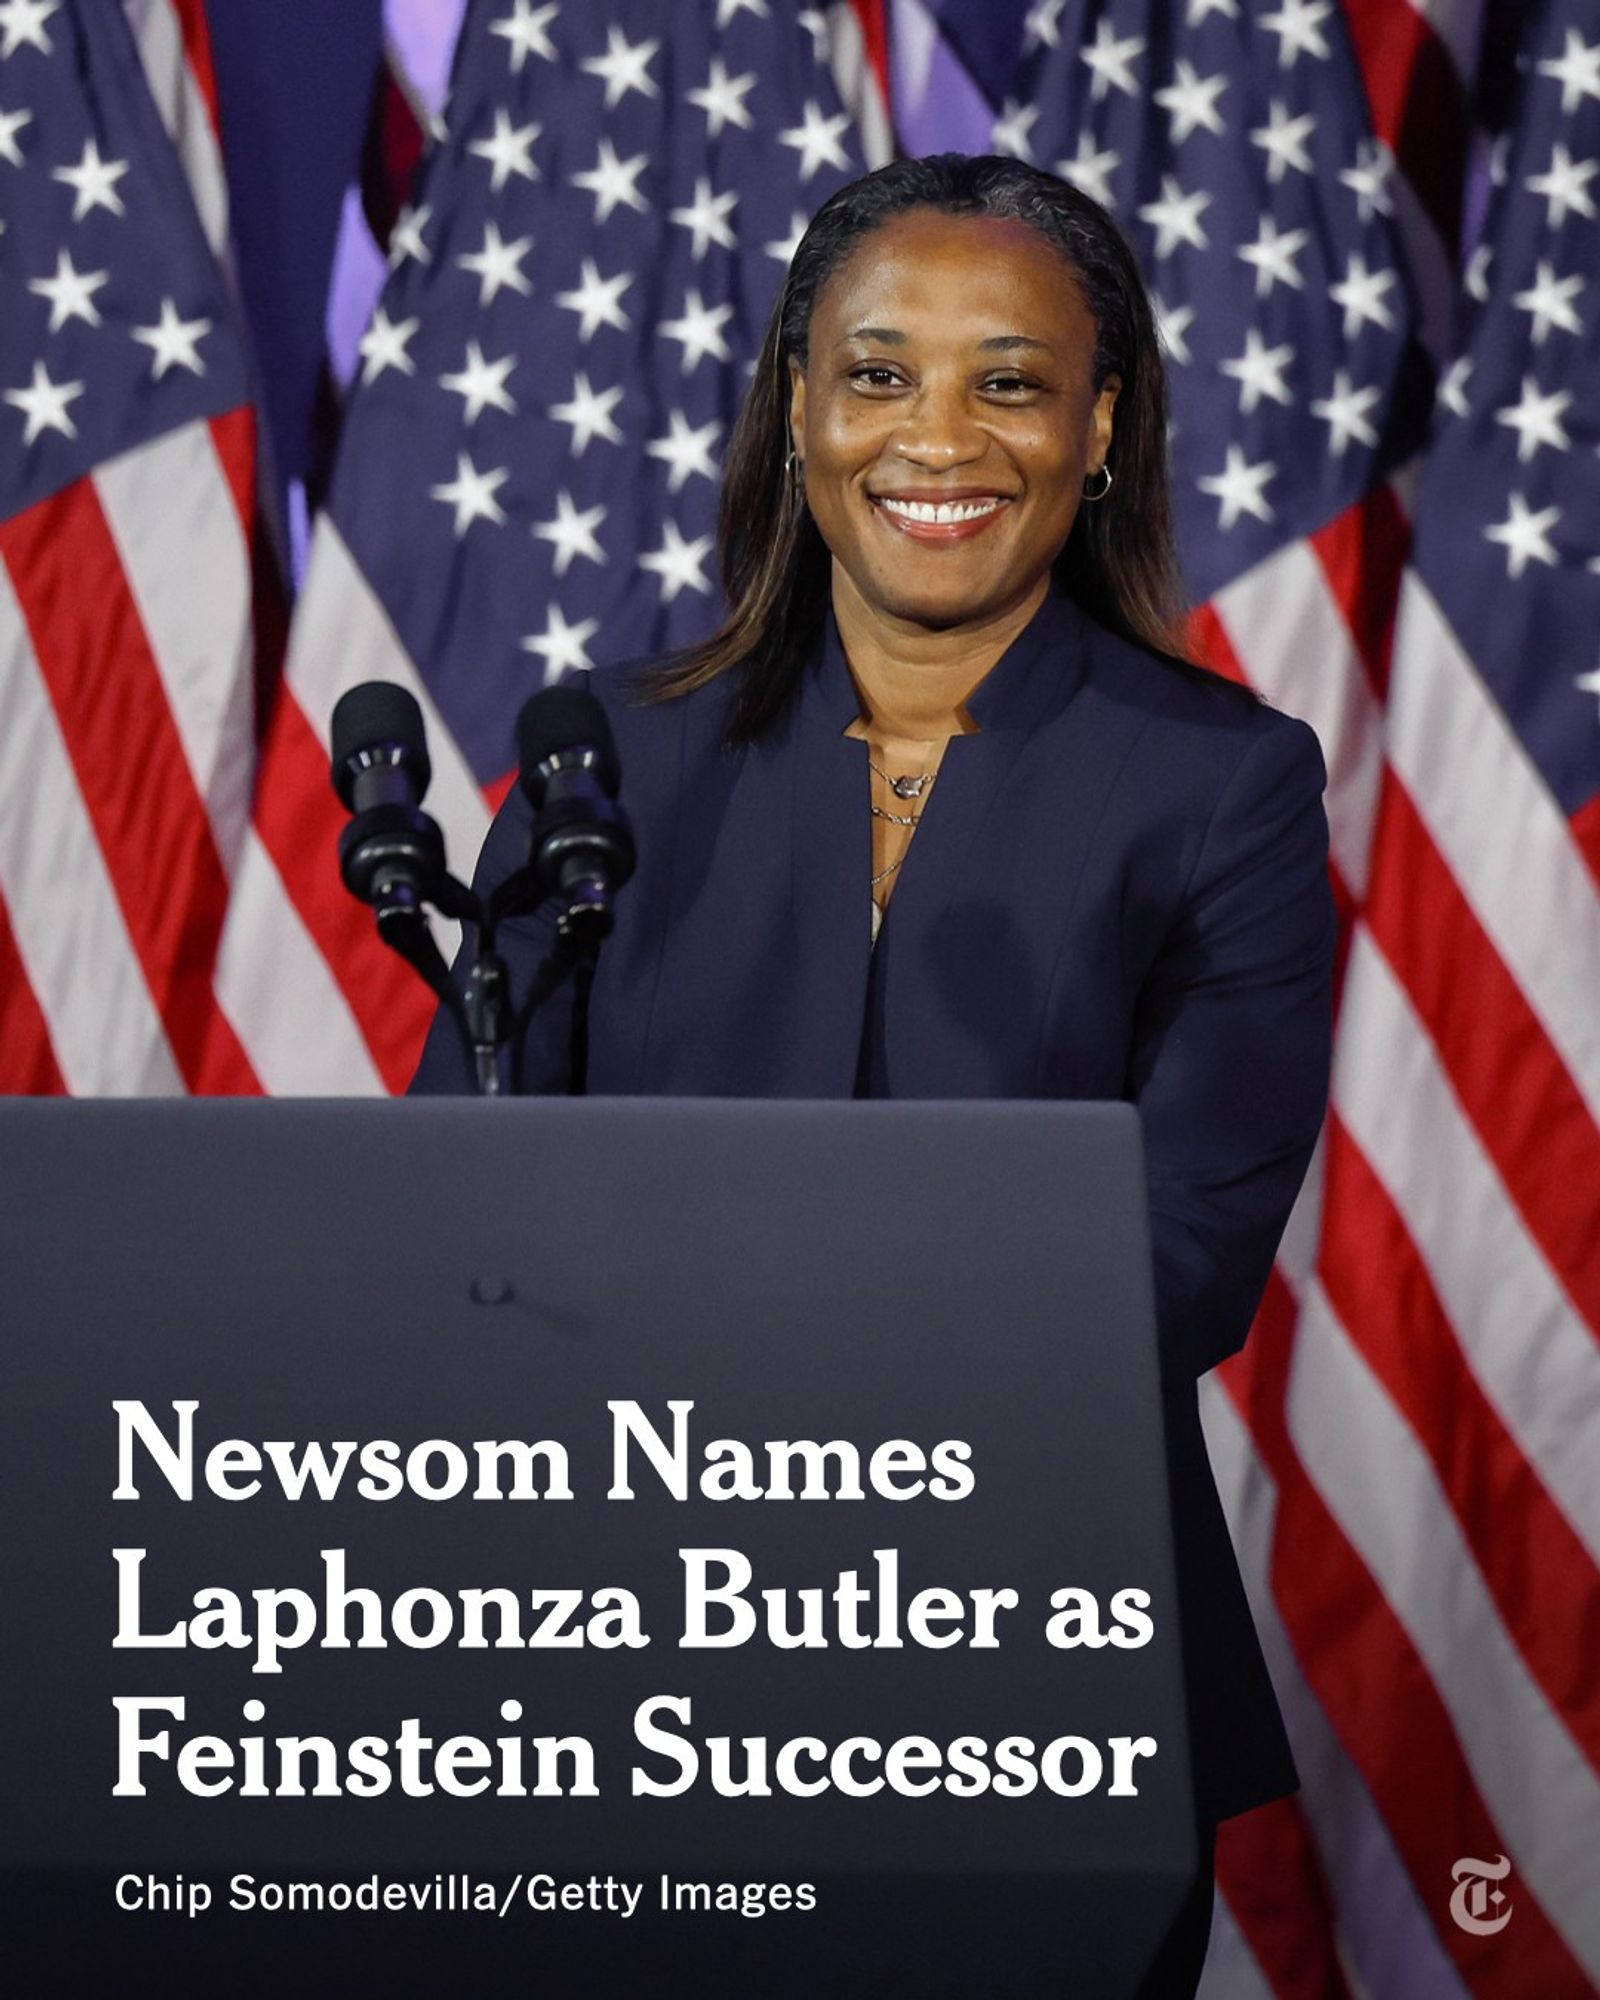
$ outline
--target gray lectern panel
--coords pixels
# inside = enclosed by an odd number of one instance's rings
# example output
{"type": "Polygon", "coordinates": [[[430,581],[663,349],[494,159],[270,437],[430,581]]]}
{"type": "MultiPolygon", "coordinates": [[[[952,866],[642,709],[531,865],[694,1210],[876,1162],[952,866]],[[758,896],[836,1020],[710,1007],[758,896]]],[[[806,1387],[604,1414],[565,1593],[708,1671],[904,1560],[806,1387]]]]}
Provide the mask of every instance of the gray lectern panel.
{"type": "Polygon", "coordinates": [[[28,1966],[137,1968],[246,1990],[357,1991],[348,1966],[384,1967],[377,1991],[807,1992],[1129,1993],[1194,1862],[1136,1118],[1122,1106],[459,1102],[0,1106],[7,1306],[3,1423],[6,1750],[11,1800],[0,1844],[28,1966]],[[437,1885],[436,1904],[299,1918],[228,1908],[235,1877],[260,1884],[437,1885]],[[189,1917],[149,1908],[179,1880],[210,1885],[213,1906],[189,1917]],[[700,1908],[700,1887],[762,1885],[761,1912],[700,1908]],[[531,1882],[594,1887],[572,1910],[539,1908],[531,1882]],[[477,1983],[440,1987],[441,1967],[469,1963],[477,1983]]]}

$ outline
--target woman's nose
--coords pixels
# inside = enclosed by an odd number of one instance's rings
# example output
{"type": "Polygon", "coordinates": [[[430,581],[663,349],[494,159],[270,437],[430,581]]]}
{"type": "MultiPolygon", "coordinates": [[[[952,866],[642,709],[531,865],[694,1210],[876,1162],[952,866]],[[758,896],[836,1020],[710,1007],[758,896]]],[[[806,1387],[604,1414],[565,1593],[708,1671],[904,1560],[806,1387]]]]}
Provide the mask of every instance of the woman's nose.
{"type": "Polygon", "coordinates": [[[891,444],[896,457],[936,470],[972,462],[987,450],[988,438],[976,421],[961,388],[925,385],[904,411],[891,444]]]}

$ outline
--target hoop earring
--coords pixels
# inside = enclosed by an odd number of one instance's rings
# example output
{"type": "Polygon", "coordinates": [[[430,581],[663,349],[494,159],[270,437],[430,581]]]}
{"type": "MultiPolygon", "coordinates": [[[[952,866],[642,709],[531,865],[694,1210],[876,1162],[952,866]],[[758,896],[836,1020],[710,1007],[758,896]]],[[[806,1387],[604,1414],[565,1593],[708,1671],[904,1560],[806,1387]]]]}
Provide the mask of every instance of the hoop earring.
{"type": "Polygon", "coordinates": [[[1103,464],[1097,469],[1104,482],[1097,489],[1091,492],[1089,481],[1085,481],[1081,491],[1084,501],[1093,504],[1103,500],[1108,494],[1113,484],[1113,476],[1108,465],[1103,464]]]}
{"type": "Polygon", "coordinates": [[[797,493],[803,489],[804,477],[804,460],[791,448],[784,462],[784,472],[785,478],[791,489],[797,493]]]}

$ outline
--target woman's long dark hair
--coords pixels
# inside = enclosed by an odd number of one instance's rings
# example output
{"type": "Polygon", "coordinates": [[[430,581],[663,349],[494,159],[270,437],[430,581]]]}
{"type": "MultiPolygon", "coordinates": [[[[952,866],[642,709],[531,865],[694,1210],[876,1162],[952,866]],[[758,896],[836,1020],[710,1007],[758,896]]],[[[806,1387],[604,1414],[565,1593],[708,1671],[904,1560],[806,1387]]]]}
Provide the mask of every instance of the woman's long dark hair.
{"type": "Polygon", "coordinates": [[[816,644],[830,598],[830,556],[788,467],[789,359],[806,366],[811,319],[824,285],[859,242],[896,216],[917,209],[1025,222],[1060,251],[1076,274],[1096,326],[1094,387],[1114,373],[1122,379],[1108,461],[1114,480],[1104,501],[1082,506],[1054,569],[1057,582],[1098,623],[1175,659],[1182,659],[1182,600],[1174,554],[1166,460],[1166,390],[1153,314],[1135,260],[1111,217],[1085,194],[1047,172],[1008,157],[949,154],[895,162],[837,191],[819,210],[800,241],[771,319],[727,456],[719,520],[719,554],[729,613],[718,631],[650,675],[643,691],[657,699],[688,693],[731,671],[739,673],[728,735],[734,742],[755,740],[781,715],[816,644]]]}

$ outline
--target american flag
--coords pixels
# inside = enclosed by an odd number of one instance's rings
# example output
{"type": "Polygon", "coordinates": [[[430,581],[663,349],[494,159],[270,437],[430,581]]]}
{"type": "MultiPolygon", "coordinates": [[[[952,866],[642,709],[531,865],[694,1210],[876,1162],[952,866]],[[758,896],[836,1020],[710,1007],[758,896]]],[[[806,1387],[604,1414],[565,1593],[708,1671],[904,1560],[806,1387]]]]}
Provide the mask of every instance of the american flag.
{"type": "MultiPolygon", "coordinates": [[[[1586,1993],[1600,1977],[1600,1653],[1600,1451],[1599,1037],[1593,998],[1600,961],[1600,733],[1591,685],[1599,595],[1594,403],[1600,387],[1593,178],[1600,169],[1600,22],[1591,6],[1550,4],[1525,11],[1518,36],[1485,71],[1511,85],[1490,159],[1487,223],[1466,261],[1456,333],[1414,502],[1412,560],[1399,581],[1390,642],[1354,615],[1341,705],[1345,741],[1368,741],[1374,797],[1359,914],[1352,933],[1325,1160],[1321,1237],[1309,1262],[1285,1257],[1273,1331],[1231,1387],[1248,1422],[1263,1392],[1285,1410],[1266,1457],[1279,1489],[1279,1539],[1314,1529],[1347,1598],[1344,1627],[1331,1632],[1277,1557],[1278,1605],[1306,1678],[1367,1797],[1342,1830],[1341,1855],[1392,1855],[1413,1896],[1394,1900],[1395,1931],[1418,1966],[1480,1992],[1586,1993]],[[1502,1929],[1463,1930],[1444,1888],[1461,1855],[1510,1860],[1502,1929]]],[[[1346,1918],[1342,1935],[1376,1953],[1389,1941],[1346,1918]]],[[[1322,1790],[1340,1768],[1329,1744],[1322,1790]]]]}
{"type": "Polygon", "coordinates": [[[1304,1779],[1303,1793],[1225,1826],[1207,2000],[1580,1995],[1600,1985],[1600,884],[1600,216],[1600,17],[1582,0],[955,0],[703,0],[703,4],[386,0],[386,73],[327,308],[330,368],[349,413],[249,811],[253,439],[225,266],[227,225],[200,0],[129,0],[145,82],[110,8],[0,0],[0,436],[4,783],[0,783],[0,1080],[11,1090],[376,1090],[404,1083],[427,1008],[329,867],[339,820],[321,744],[336,693],[372,673],[412,685],[430,715],[435,809],[465,866],[498,798],[521,694],[562,665],[646,651],[705,629],[716,614],[710,544],[715,469],[796,220],[885,148],[886,105],[903,151],[1007,149],[1059,170],[1118,213],[1160,301],[1174,389],[1173,470],[1197,639],[1213,662],[1317,726],[1329,760],[1335,879],[1346,923],[1333,1115],[1248,1348],[1201,1387],[1210,1445],[1304,1779]],[[81,196],[115,164],[121,213],[81,196]]]}
{"type": "Polygon", "coordinates": [[[250,816],[256,645],[252,590],[256,451],[248,368],[218,250],[226,239],[226,211],[206,97],[208,74],[186,59],[178,14],[156,0],[140,10],[138,41],[120,12],[54,0],[4,0],[0,13],[0,703],[0,1085],[11,1090],[247,1092],[259,1087],[249,1043],[248,952],[230,921],[232,893],[258,847],[250,816]],[[197,205],[185,175],[184,156],[212,194],[197,205]]]}

